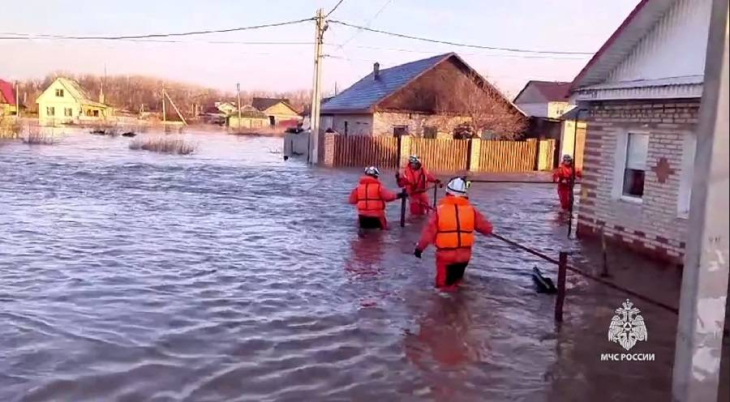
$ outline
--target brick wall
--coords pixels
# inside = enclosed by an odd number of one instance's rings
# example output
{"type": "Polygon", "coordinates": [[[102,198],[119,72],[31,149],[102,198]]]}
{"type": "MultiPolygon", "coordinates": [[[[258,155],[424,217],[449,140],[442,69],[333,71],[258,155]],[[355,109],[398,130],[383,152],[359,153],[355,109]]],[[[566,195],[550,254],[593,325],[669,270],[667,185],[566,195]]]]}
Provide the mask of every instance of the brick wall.
{"type": "Polygon", "coordinates": [[[373,131],[374,135],[393,135],[393,130],[395,126],[407,126],[409,135],[422,137],[425,127],[432,126],[437,128],[438,138],[452,138],[452,134],[455,127],[468,119],[464,117],[436,115],[431,115],[415,113],[406,113],[378,112],[373,115],[373,131]]]}
{"type": "Polygon", "coordinates": [[[593,102],[588,104],[589,116],[584,158],[584,175],[579,209],[578,234],[583,237],[598,235],[602,227],[609,240],[665,261],[681,264],[684,255],[687,220],[678,213],[680,179],[685,136],[693,135],[698,119],[699,99],[665,101],[627,101],[593,102]],[[643,202],[639,204],[626,201],[616,196],[613,190],[615,174],[623,166],[616,166],[615,156],[622,136],[629,132],[649,133],[649,143],[643,202]],[[659,164],[662,158],[666,159],[671,170],[663,184],[654,170],[659,164]]]}

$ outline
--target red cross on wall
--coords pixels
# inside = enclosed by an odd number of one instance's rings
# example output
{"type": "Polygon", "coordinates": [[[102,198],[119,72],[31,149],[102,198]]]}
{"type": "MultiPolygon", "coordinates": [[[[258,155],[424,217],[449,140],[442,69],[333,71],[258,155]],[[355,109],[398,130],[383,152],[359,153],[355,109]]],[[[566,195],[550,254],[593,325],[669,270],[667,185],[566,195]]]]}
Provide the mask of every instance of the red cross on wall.
{"type": "Polygon", "coordinates": [[[656,165],[652,169],[656,174],[659,183],[664,184],[670,176],[676,173],[676,172],[670,165],[666,157],[661,157],[656,165]]]}

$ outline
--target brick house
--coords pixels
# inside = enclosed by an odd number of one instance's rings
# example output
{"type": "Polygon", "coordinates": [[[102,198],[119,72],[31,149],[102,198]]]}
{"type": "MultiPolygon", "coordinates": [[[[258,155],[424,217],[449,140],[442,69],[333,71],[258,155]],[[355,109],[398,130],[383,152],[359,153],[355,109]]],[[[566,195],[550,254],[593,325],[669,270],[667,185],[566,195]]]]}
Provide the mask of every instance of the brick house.
{"type": "Polygon", "coordinates": [[[456,87],[475,93],[474,88],[479,88],[479,99],[484,103],[493,104],[497,114],[524,119],[524,114],[510,101],[455,53],[448,53],[384,69],[376,62],[371,73],[322,105],[320,129],[331,129],[343,135],[399,136],[404,135],[432,138],[441,137],[451,138],[455,128],[469,119],[469,114],[456,100],[456,87]]]}
{"type": "Polygon", "coordinates": [[[695,134],[704,78],[705,56],[711,9],[711,0],[642,0],[574,80],[571,94],[587,119],[583,183],[581,192],[577,232],[580,237],[594,236],[604,230],[608,238],[625,246],[669,262],[681,264],[684,255],[696,140],[695,134]]]}

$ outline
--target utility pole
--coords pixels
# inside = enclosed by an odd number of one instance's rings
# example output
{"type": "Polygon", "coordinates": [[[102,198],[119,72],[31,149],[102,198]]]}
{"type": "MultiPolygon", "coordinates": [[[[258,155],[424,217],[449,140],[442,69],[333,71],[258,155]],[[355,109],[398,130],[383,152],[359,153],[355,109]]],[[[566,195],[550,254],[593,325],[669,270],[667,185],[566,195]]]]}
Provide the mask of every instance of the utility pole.
{"type": "Polygon", "coordinates": [[[166,124],[166,108],[165,101],[166,93],[163,85],[162,92],[162,112],[163,124],[166,124]]]}
{"type": "Polygon", "coordinates": [[[323,55],[322,57],[323,37],[324,33],[327,28],[324,18],[324,11],[320,7],[317,11],[315,20],[316,24],[315,29],[315,45],[314,72],[312,102],[310,116],[310,143],[309,156],[308,160],[310,164],[317,164],[319,159],[318,153],[319,143],[320,110],[321,96],[321,76],[323,55]]]}
{"type": "Polygon", "coordinates": [[[240,128],[242,124],[241,102],[240,91],[240,83],[237,83],[237,100],[238,118],[237,127],[240,128]]]}
{"type": "Polygon", "coordinates": [[[698,126],[696,131],[697,143],[685,261],[681,291],[680,306],[673,371],[672,400],[680,402],[717,401],[728,288],[730,220],[728,211],[730,207],[728,154],[730,129],[728,115],[729,102],[728,89],[728,0],[713,0],[704,79],[704,86],[698,126]]]}
{"type": "Polygon", "coordinates": [[[19,96],[20,90],[20,86],[18,81],[16,79],[15,84],[15,97],[16,103],[15,101],[16,107],[16,119],[19,123],[21,116],[21,109],[19,100],[20,98],[20,94],[19,96]]]}

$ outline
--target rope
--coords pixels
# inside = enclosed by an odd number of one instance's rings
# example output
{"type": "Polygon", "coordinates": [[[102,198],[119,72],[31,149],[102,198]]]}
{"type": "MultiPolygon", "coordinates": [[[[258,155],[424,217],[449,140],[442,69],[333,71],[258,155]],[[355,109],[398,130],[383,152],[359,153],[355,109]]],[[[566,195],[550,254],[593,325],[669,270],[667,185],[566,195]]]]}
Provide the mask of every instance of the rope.
{"type": "MultiPolygon", "coordinates": [[[[642,295],[634,291],[627,289],[607,280],[568,265],[566,265],[565,269],[577,274],[629,295],[643,301],[654,305],[676,314],[679,312],[678,308],[669,305],[642,295]]],[[[554,264],[559,265],[559,261],[535,250],[531,249],[516,242],[499,235],[492,233],[492,236],[512,246],[513,246],[554,264]]]]}

